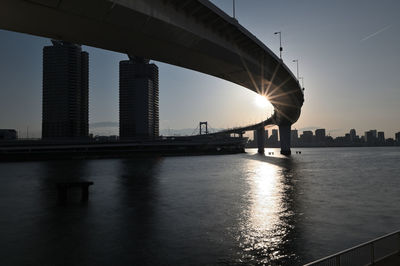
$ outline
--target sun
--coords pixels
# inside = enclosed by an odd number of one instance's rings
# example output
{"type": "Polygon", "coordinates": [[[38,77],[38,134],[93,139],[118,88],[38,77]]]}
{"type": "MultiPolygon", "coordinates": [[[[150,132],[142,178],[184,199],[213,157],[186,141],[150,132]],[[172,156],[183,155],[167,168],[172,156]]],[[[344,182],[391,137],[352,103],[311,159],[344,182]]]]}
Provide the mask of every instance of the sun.
{"type": "Polygon", "coordinates": [[[268,108],[266,107],[270,106],[270,104],[266,97],[262,95],[258,94],[255,97],[254,101],[256,106],[260,108],[268,108]]]}

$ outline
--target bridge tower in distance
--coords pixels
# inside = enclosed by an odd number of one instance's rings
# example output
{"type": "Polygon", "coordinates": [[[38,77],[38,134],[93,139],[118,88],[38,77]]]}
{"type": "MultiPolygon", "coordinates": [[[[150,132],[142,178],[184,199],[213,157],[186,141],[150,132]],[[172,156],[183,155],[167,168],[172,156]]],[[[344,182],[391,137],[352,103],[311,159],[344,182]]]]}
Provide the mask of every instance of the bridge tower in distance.
{"type": "Polygon", "coordinates": [[[210,133],[208,131],[208,122],[206,121],[204,122],[199,122],[199,135],[206,134],[210,133]]]}

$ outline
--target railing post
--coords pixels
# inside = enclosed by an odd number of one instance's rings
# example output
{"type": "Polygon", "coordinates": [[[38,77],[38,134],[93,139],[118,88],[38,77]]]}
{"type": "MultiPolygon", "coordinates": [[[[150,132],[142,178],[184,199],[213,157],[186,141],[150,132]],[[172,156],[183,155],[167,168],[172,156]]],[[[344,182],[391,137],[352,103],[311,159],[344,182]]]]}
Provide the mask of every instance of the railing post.
{"type": "Polygon", "coordinates": [[[340,266],[340,255],[337,255],[336,258],[336,266],[340,266]]]}
{"type": "Polygon", "coordinates": [[[397,233],[398,237],[398,254],[400,257],[400,231],[397,233]]]}
{"type": "Polygon", "coordinates": [[[372,241],[371,246],[371,263],[373,266],[374,263],[374,259],[375,261],[374,256],[374,244],[372,241]]]}

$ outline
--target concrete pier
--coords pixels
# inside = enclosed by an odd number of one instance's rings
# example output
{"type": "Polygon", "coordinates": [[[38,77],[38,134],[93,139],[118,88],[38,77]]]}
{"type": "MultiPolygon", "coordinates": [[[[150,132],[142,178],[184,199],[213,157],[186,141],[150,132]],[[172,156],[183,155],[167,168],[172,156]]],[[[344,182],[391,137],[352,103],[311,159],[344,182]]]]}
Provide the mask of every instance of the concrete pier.
{"type": "Polygon", "coordinates": [[[284,155],[288,156],[291,155],[290,143],[291,133],[291,126],[290,124],[286,124],[284,125],[280,125],[279,128],[280,141],[281,149],[281,154],[284,155]]]}
{"type": "Polygon", "coordinates": [[[261,128],[257,128],[256,133],[257,142],[258,152],[260,154],[264,154],[265,140],[266,137],[265,132],[265,128],[263,127],[259,127],[261,128]]]}
{"type": "Polygon", "coordinates": [[[81,201],[84,202],[88,201],[89,191],[89,186],[94,184],[90,181],[82,181],[80,182],[63,182],[57,183],[58,197],[59,204],[65,204],[67,201],[67,193],[68,189],[73,188],[80,188],[81,190],[81,201]]]}

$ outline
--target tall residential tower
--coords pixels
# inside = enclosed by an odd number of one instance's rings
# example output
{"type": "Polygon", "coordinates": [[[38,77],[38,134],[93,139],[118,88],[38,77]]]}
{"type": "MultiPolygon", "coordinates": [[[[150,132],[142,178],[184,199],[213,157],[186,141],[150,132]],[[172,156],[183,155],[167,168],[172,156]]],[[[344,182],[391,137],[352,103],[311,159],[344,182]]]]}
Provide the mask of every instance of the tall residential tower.
{"type": "Polygon", "coordinates": [[[120,61],[119,92],[119,105],[120,139],[153,139],[159,137],[159,94],[158,67],[154,64],[149,64],[149,60],[138,57],[130,57],[130,60],[120,61]]]}
{"type": "Polygon", "coordinates": [[[83,53],[80,45],[68,43],[69,42],[51,40],[54,45],[43,47],[43,89],[42,122],[42,139],[67,139],[88,137],[88,121],[89,69],[88,71],[89,60],[87,51],[83,53]]]}

